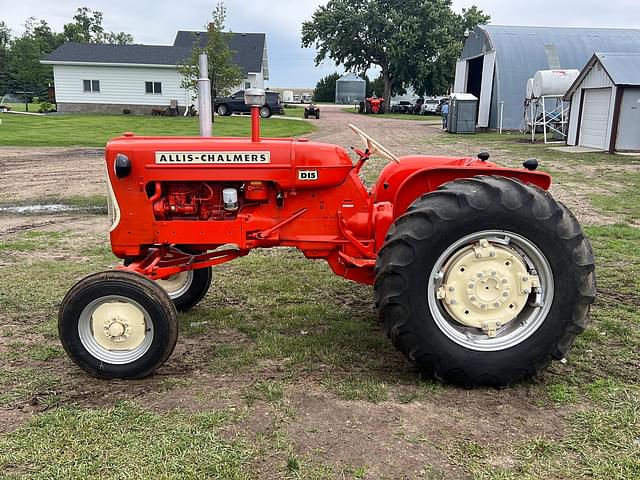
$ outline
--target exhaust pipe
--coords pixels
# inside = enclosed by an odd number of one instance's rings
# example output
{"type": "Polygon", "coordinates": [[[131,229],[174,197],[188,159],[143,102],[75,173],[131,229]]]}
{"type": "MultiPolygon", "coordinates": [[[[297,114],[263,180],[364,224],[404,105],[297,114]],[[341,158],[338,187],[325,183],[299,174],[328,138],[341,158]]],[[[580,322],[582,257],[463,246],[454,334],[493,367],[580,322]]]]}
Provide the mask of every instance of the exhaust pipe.
{"type": "Polygon", "coordinates": [[[200,136],[205,137],[212,137],[212,118],[210,81],[208,77],[208,62],[206,53],[199,54],[199,69],[198,90],[198,108],[199,116],[200,136]]]}

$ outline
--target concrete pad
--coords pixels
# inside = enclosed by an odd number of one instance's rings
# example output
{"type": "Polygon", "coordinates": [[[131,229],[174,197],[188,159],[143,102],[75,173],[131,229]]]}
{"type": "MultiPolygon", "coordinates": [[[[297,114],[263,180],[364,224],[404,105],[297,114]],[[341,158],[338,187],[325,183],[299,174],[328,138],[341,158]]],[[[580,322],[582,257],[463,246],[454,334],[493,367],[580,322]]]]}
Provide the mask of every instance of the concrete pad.
{"type": "Polygon", "coordinates": [[[578,146],[565,146],[561,147],[548,147],[550,149],[568,153],[585,153],[602,152],[605,150],[578,146]]]}

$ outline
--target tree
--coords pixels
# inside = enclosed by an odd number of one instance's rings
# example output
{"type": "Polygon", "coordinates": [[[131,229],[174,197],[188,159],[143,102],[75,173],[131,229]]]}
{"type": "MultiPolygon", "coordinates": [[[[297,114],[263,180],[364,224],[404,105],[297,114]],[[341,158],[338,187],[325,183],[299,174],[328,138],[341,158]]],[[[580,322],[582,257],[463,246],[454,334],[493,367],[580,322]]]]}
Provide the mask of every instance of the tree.
{"type": "Polygon", "coordinates": [[[82,7],[77,9],[76,13],[73,18],[74,22],[68,23],[63,26],[63,35],[66,41],[70,42],[91,43],[128,44],[133,42],[133,36],[124,32],[105,32],[104,28],[102,25],[103,17],[103,13],[99,11],[94,11],[86,7],[82,7]]]}
{"type": "Polygon", "coordinates": [[[46,21],[30,17],[25,23],[25,31],[22,36],[12,39],[8,59],[8,68],[10,80],[9,87],[13,90],[31,91],[38,95],[45,93],[47,85],[53,81],[52,67],[39,63],[46,54],[51,52],[63,42],[62,36],[53,32],[46,21]]]}
{"type": "Polygon", "coordinates": [[[207,54],[208,62],[209,78],[211,82],[212,112],[214,111],[216,96],[228,93],[230,89],[239,84],[244,76],[242,71],[233,61],[233,51],[229,50],[228,42],[231,32],[224,32],[224,24],[226,16],[226,9],[220,1],[212,13],[212,18],[207,27],[205,47],[201,47],[202,43],[200,38],[195,38],[191,58],[186,60],[185,65],[178,67],[179,72],[183,75],[182,87],[197,93],[197,81],[199,77],[199,56],[202,52],[207,54]]]}
{"type": "MultiPolygon", "coordinates": [[[[451,0],[330,0],[327,4],[318,8],[314,13],[311,20],[302,24],[302,47],[316,46],[316,65],[328,57],[349,70],[365,72],[372,66],[378,66],[381,70],[384,98],[390,98],[394,87],[406,85],[421,85],[419,76],[433,71],[421,65],[435,62],[439,64],[449,65],[449,59],[456,50],[447,51],[448,44],[456,39],[460,29],[460,16],[451,11],[451,0]]],[[[482,12],[471,6],[469,20],[476,17],[482,12]]]]}
{"type": "Polygon", "coordinates": [[[413,85],[415,90],[419,94],[437,95],[449,93],[454,81],[456,62],[462,52],[467,35],[479,25],[488,23],[490,16],[485,14],[474,5],[467,9],[463,8],[461,14],[455,14],[448,36],[440,43],[437,54],[428,60],[416,65],[413,85]]]}
{"type": "Polygon", "coordinates": [[[319,80],[316,85],[313,98],[317,102],[335,102],[336,81],[341,77],[337,72],[326,76],[319,80]]]}
{"type": "Polygon", "coordinates": [[[11,35],[10,30],[4,21],[0,21],[0,97],[9,90],[10,85],[9,66],[9,59],[11,35]]]}

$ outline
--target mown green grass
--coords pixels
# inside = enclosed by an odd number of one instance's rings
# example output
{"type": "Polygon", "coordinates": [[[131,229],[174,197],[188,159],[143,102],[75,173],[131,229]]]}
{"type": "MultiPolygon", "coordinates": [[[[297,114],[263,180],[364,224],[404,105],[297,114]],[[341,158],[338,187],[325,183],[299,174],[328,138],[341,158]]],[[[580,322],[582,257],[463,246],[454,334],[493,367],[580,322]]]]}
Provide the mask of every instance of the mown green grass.
{"type": "Polygon", "coordinates": [[[81,478],[163,479],[178,478],[247,479],[251,478],[247,463],[252,454],[252,448],[241,440],[225,439],[223,434],[225,426],[241,418],[238,413],[221,410],[195,414],[173,412],[163,415],[150,412],[130,403],[119,403],[112,407],[101,409],[86,409],[71,406],[57,409],[40,415],[24,426],[6,436],[0,437],[0,470],[3,478],[58,479],[81,478]]]}
{"type": "MultiPolygon", "coordinates": [[[[129,115],[75,114],[37,116],[32,116],[9,114],[0,114],[0,146],[103,146],[108,140],[128,131],[141,135],[164,136],[199,136],[198,118],[190,117],[137,116],[129,115]]],[[[304,135],[313,131],[314,127],[308,123],[281,119],[274,117],[262,120],[261,135],[265,137],[286,137],[304,135]]],[[[250,135],[250,116],[231,116],[229,117],[216,117],[213,130],[214,136],[228,136],[237,137],[250,135]]]]}

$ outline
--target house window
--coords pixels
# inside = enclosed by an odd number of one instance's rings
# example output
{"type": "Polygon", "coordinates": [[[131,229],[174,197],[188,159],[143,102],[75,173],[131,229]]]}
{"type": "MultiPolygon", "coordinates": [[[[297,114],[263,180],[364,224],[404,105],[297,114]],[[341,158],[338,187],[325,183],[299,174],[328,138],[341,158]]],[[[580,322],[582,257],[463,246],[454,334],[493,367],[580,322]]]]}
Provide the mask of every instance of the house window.
{"type": "Polygon", "coordinates": [[[245,81],[245,90],[251,88],[251,83],[249,81],[245,81]]]}
{"type": "Polygon", "coordinates": [[[145,92],[148,94],[160,94],[162,93],[161,82],[145,82],[145,92]]]}
{"type": "Polygon", "coordinates": [[[83,91],[86,92],[93,93],[100,92],[100,84],[99,80],[83,80],[83,91]]]}

